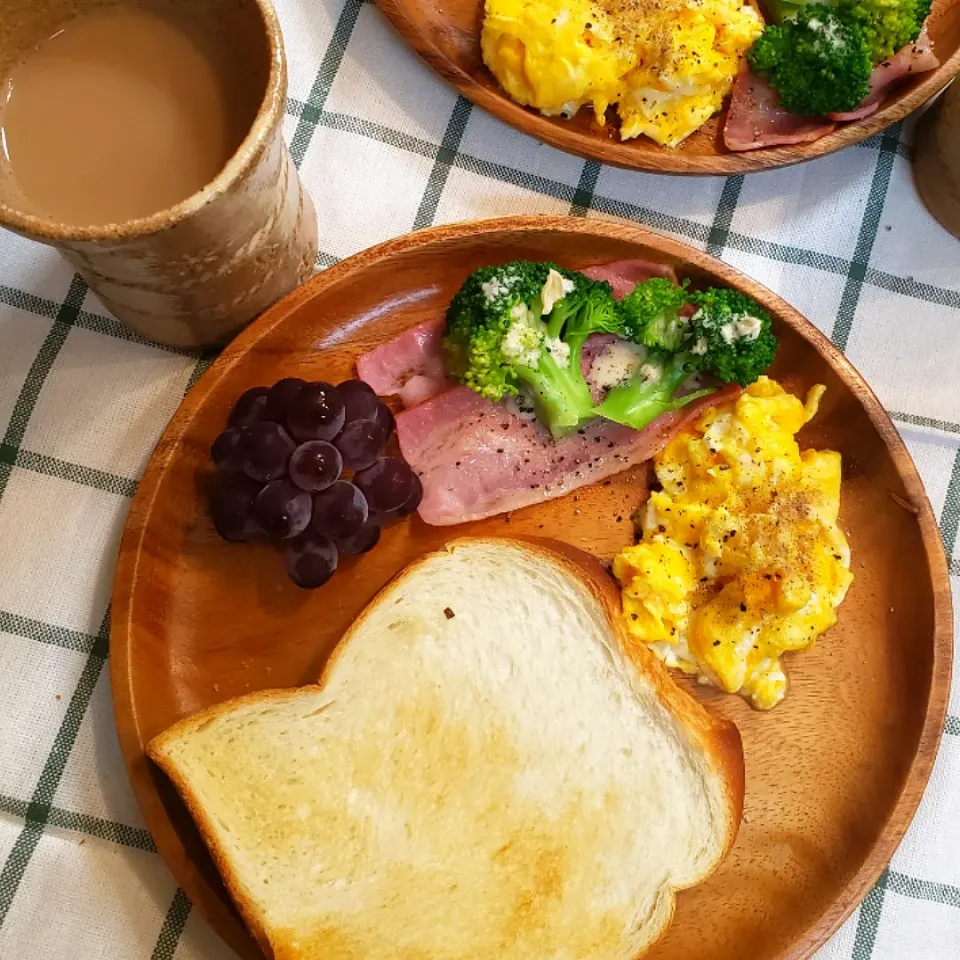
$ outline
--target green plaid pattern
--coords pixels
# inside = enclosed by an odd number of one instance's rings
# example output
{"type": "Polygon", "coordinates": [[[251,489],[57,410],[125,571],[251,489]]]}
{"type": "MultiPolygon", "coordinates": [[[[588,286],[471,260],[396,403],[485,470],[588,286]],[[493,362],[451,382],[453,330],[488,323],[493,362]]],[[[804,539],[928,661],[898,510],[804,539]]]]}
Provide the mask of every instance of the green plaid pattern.
{"type": "MultiPolygon", "coordinates": [[[[320,215],[319,269],[383,239],[437,223],[512,213],[562,213],[633,221],[673,235],[736,266],[777,291],[819,325],[865,374],[898,425],[927,485],[960,594],[960,388],[960,244],[936,225],[918,201],[910,176],[911,127],[896,127],[836,156],[800,167],[747,177],[686,179],[643,176],[572,158],[510,130],[461,99],[404,48],[374,7],[360,0],[277,0],[291,67],[285,134],[320,215]]],[[[56,254],[5,233],[0,238],[0,575],[0,952],[2,960],[174,960],[218,960],[232,955],[191,908],[158,857],[133,801],[116,743],[105,666],[113,563],[128,504],[151,450],[180,399],[213,357],[152,346],[116,323],[56,254]]],[[[937,765],[915,821],[889,867],[856,912],[818,956],[821,960],[946,960],[960,956],[960,694],[958,683],[937,765]]]]}

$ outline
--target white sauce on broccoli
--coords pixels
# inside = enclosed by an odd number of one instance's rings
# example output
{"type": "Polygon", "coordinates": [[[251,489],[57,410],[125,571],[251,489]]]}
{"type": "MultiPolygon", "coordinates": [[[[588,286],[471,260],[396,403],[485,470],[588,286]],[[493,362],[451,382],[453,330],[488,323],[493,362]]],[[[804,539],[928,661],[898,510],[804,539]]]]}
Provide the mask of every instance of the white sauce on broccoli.
{"type": "Polygon", "coordinates": [[[485,298],[490,303],[507,292],[508,286],[504,284],[500,277],[494,277],[487,281],[481,284],[481,289],[485,298]]]}
{"type": "Polygon", "coordinates": [[[640,367],[640,373],[645,382],[655,383],[659,381],[662,375],[662,370],[660,366],[656,364],[646,363],[640,367]]]}
{"type": "Polygon", "coordinates": [[[570,346],[558,338],[548,338],[544,339],[544,348],[551,356],[558,365],[563,368],[568,368],[570,361],[570,346]]]}
{"type": "Polygon", "coordinates": [[[702,337],[700,337],[691,348],[691,353],[695,355],[702,356],[707,352],[708,346],[706,339],[702,337]]]}
{"type": "Polygon", "coordinates": [[[626,341],[619,340],[610,344],[594,359],[589,372],[589,380],[593,386],[601,390],[605,390],[622,383],[629,379],[643,363],[646,353],[643,347],[626,341]]]}
{"type": "Polygon", "coordinates": [[[762,324],[759,318],[744,313],[733,317],[718,329],[725,343],[730,344],[740,340],[751,342],[757,339],[762,329],[762,324]]]}
{"type": "Polygon", "coordinates": [[[836,23],[832,21],[826,22],[820,20],[816,18],[812,18],[807,21],[807,27],[820,38],[826,42],[830,47],[838,48],[844,45],[844,40],[839,31],[836,23]]]}
{"type": "Polygon", "coordinates": [[[573,290],[575,286],[574,282],[564,277],[557,271],[551,268],[542,289],[541,296],[542,308],[541,312],[543,316],[551,314],[554,304],[573,290]]]}
{"type": "Polygon", "coordinates": [[[511,308],[510,312],[513,322],[505,335],[501,344],[502,353],[507,358],[525,366],[535,367],[540,360],[542,341],[542,333],[533,325],[536,321],[532,314],[524,304],[520,303],[511,308]]]}

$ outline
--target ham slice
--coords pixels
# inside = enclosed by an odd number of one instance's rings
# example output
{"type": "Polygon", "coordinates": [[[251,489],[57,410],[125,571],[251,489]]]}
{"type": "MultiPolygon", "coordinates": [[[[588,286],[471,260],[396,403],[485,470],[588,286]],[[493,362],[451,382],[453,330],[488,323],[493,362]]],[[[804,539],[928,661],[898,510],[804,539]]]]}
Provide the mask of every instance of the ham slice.
{"type": "Polygon", "coordinates": [[[933,50],[925,23],[922,31],[916,40],[902,48],[890,59],[882,62],[875,67],[869,81],[870,91],[867,96],[856,110],[840,113],[829,113],[830,119],[838,121],[853,121],[870,115],[876,111],[891,87],[906,77],[936,69],[940,63],[933,50]]]}
{"type": "Polygon", "coordinates": [[[396,429],[403,456],[420,477],[425,492],[418,512],[426,523],[443,526],[476,520],[555,498],[620,472],[655,455],[683,425],[705,406],[736,395],[740,389],[733,386],[691,403],[680,411],[661,416],[645,429],[638,431],[600,419],[561,440],[555,440],[535,420],[527,419],[505,403],[494,404],[463,387],[455,387],[397,416],[396,429]]]}
{"type": "Polygon", "coordinates": [[[447,389],[450,385],[446,376],[442,345],[445,321],[442,316],[410,328],[379,347],[361,356],[357,362],[358,375],[380,396],[398,395],[406,408],[414,406],[447,389]]]}
{"type": "Polygon", "coordinates": [[[597,281],[608,281],[613,289],[613,295],[619,299],[631,292],[637,284],[654,277],[663,277],[677,284],[678,278],[672,266],[639,259],[629,259],[585,268],[581,272],[588,277],[597,281]]]}
{"type": "Polygon", "coordinates": [[[776,92],[764,80],[757,76],[744,64],[735,82],[723,134],[727,148],[734,151],[743,151],[772,146],[814,141],[834,130],[837,124],[824,118],[800,116],[790,113],[780,106],[776,92]]]}
{"type": "Polygon", "coordinates": [[[581,372],[585,379],[588,379],[595,360],[611,346],[619,341],[618,336],[611,334],[593,334],[586,339],[581,351],[581,372]]]}

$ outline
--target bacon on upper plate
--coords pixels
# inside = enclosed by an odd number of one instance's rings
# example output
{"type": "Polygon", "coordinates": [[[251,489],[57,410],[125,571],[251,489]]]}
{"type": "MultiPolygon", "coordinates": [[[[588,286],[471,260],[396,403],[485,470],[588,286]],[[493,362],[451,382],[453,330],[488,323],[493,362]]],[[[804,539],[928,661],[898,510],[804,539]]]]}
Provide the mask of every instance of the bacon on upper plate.
{"type": "Polygon", "coordinates": [[[849,121],[861,119],[874,113],[879,107],[889,89],[901,80],[907,77],[936,69],[940,63],[934,52],[925,24],[920,34],[916,40],[900,49],[893,57],[878,64],[874,69],[869,81],[870,91],[856,110],[840,113],[832,113],[828,115],[831,119],[839,121],[849,121]]]}
{"type": "Polygon", "coordinates": [[[814,141],[835,129],[836,123],[823,118],[801,116],[790,113],[780,106],[777,94],[767,82],[756,75],[744,63],[735,81],[723,134],[725,143],[729,150],[742,151],[772,146],[814,141]]]}
{"type": "Polygon", "coordinates": [[[603,480],[657,454],[676,432],[705,406],[737,394],[739,387],[733,386],[691,403],[680,411],[661,416],[643,430],[635,430],[600,419],[557,441],[536,421],[515,412],[509,404],[494,404],[464,387],[453,388],[397,415],[396,428],[402,455],[420,477],[424,492],[418,513],[430,525],[450,525],[483,518],[559,497],[583,486],[603,480]]]}

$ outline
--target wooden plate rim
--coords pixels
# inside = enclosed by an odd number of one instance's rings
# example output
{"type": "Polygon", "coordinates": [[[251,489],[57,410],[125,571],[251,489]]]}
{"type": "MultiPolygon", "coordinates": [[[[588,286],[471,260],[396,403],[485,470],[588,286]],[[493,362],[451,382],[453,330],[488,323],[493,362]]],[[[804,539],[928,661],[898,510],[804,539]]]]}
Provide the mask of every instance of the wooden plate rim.
{"type": "Polygon", "coordinates": [[[805,960],[837,930],[874,884],[890,860],[914,816],[931,772],[946,721],[953,655],[953,620],[948,567],[937,522],[917,469],[894,424],[858,371],[824,334],[775,293],[713,257],[660,234],[627,224],[570,217],[516,216],[444,225],[406,235],[365,250],[319,273],[268,310],[229,345],[187,394],[162,436],[139,483],[122,536],[115,579],[110,634],[110,671],[114,711],[121,749],[139,807],[160,854],[183,889],[222,936],[217,919],[224,911],[221,903],[210,903],[206,888],[180,853],[176,832],[170,829],[147,762],[132,685],[133,623],[138,566],[144,551],[153,505],[184,435],[220,379],[254,346],[321,291],[381,260],[419,248],[497,232],[566,232],[591,237],[610,237],[651,249],[713,273],[732,286],[741,288],[815,347],[856,395],[889,451],[916,510],[933,589],[933,652],[930,682],[922,729],[898,799],[860,868],[833,903],[779,960],[805,960]]]}
{"type": "Polygon", "coordinates": [[[548,118],[511,100],[507,94],[480,84],[468,73],[442,54],[406,13],[405,5],[420,0],[375,0],[377,6],[408,45],[437,73],[467,99],[519,131],[566,152],[587,159],[641,172],[693,176],[732,175],[781,168],[821,157],[861,142],[907,116],[941,91],[960,71],[960,47],[908,93],[890,100],[870,117],[840,125],[837,129],[813,142],[710,155],[686,155],[681,148],[648,153],[633,149],[632,144],[589,135],[555,118],[548,118]]]}

